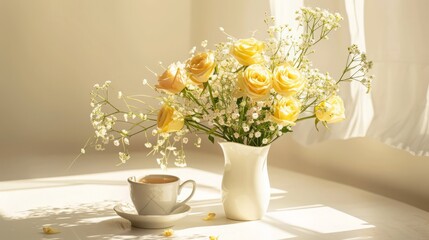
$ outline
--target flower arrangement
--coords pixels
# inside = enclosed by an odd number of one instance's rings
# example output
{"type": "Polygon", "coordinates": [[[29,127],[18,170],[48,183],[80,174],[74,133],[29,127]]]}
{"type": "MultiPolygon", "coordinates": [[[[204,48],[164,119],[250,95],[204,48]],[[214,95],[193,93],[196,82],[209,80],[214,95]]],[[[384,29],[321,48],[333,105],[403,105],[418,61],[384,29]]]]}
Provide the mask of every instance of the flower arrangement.
{"type": "Polygon", "coordinates": [[[92,111],[90,117],[95,133],[80,151],[85,154],[85,149],[91,146],[98,150],[103,150],[105,145],[112,143],[120,148],[119,157],[122,164],[130,158],[128,148],[131,138],[137,135],[144,135],[146,140],[145,146],[150,149],[150,153],[159,154],[157,162],[163,169],[167,166],[169,157],[174,156],[176,166],[186,166],[184,146],[189,141],[188,134],[197,134],[195,145],[199,147],[201,143],[200,134],[206,135],[211,142],[217,139],[254,146],[264,146],[273,142],[293,128],[300,121],[314,119],[316,128],[320,122],[323,126],[345,120],[343,99],[338,95],[340,83],[356,81],[362,84],[369,90],[373,76],[367,76],[372,64],[355,44],[348,48],[348,55],[344,69],[339,79],[334,79],[327,73],[323,73],[313,66],[308,56],[314,52],[313,47],[319,42],[328,38],[328,34],[337,29],[342,18],[338,13],[334,14],[322,9],[303,8],[297,13],[298,29],[294,30],[288,25],[275,26],[275,18],[268,17],[265,21],[269,38],[264,41],[259,41],[253,37],[246,39],[237,39],[226,33],[223,28],[219,28],[227,37],[227,41],[218,43],[214,50],[207,49],[207,41],[202,42],[203,51],[197,52],[195,46],[190,53],[190,58],[183,62],[177,62],[166,67],[161,75],[155,74],[158,80],[154,87],[145,79],[142,84],[156,92],[160,103],[160,107],[152,107],[142,99],[153,96],[134,95],[126,96],[119,92],[117,97],[125,103],[123,110],[114,104],[109,94],[110,81],[100,85],[96,84],[91,94],[92,111]]]}

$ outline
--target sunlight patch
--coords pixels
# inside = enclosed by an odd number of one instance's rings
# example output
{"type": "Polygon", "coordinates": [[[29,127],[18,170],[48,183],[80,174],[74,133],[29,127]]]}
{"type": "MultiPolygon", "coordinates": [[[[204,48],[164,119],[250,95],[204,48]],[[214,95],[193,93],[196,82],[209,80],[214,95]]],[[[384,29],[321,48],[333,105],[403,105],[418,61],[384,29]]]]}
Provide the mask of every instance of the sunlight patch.
{"type": "Polygon", "coordinates": [[[356,230],[376,227],[360,219],[335,209],[330,207],[324,206],[320,207],[315,207],[289,210],[285,210],[274,212],[269,213],[268,215],[276,220],[283,222],[283,223],[303,228],[320,233],[332,233],[356,230]]]}

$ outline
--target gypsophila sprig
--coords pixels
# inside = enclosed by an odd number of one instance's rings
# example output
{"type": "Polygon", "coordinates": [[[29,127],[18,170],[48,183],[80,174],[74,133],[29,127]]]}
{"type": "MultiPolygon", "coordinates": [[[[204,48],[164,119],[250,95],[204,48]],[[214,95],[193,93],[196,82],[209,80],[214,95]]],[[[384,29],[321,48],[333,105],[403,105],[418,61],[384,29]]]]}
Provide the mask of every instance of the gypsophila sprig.
{"type": "Polygon", "coordinates": [[[154,92],[157,96],[127,95],[121,91],[116,93],[116,100],[121,101],[123,108],[116,105],[109,97],[110,82],[101,85],[95,85],[91,95],[91,120],[94,130],[94,135],[81,150],[82,155],[90,145],[97,150],[102,150],[111,143],[118,148],[120,163],[124,163],[131,158],[128,149],[134,136],[141,135],[145,138],[145,148],[149,149],[149,154],[157,154],[156,159],[161,168],[167,168],[169,159],[174,158],[175,166],[186,166],[184,146],[190,142],[189,134],[195,134],[193,146],[201,147],[201,135],[207,136],[210,141],[220,140],[240,143],[252,146],[264,146],[270,144],[284,134],[292,131],[293,127],[302,120],[314,119],[316,126],[320,121],[325,126],[345,119],[344,103],[339,94],[340,84],[354,81],[360,83],[369,90],[374,76],[367,75],[373,64],[355,44],[349,47],[345,66],[338,79],[334,79],[329,73],[323,72],[313,66],[310,57],[316,44],[328,39],[328,35],[340,27],[341,15],[317,8],[302,8],[297,14],[298,29],[293,29],[288,25],[276,25],[273,17],[268,16],[265,21],[269,38],[262,41],[251,36],[244,39],[238,39],[227,33],[221,26],[220,31],[226,35],[226,41],[215,44],[215,49],[207,49],[208,43],[205,39],[201,44],[202,50],[194,47],[189,51],[190,57],[183,61],[178,61],[164,68],[162,75],[154,73],[157,78],[157,83],[153,88],[148,79],[143,79],[143,86],[154,92]],[[143,97],[155,97],[159,100],[160,106],[151,107],[144,101],[143,97]]]}

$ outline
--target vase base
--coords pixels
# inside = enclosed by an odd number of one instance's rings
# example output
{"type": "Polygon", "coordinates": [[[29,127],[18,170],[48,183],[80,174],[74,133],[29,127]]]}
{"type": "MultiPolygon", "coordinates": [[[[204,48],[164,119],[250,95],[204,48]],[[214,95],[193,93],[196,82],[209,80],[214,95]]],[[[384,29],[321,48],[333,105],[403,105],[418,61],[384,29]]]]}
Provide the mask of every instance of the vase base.
{"type": "Polygon", "coordinates": [[[249,221],[257,221],[262,219],[263,218],[253,219],[242,219],[228,218],[227,216],[227,219],[235,221],[240,221],[244,222],[249,221]]]}
{"type": "Polygon", "coordinates": [[[246,217],[230,216],[226,215],[226,218],[231,220],[238,221],[255,221],[260,220],[264,217],[263,216],[259,217],[246,217]]]}

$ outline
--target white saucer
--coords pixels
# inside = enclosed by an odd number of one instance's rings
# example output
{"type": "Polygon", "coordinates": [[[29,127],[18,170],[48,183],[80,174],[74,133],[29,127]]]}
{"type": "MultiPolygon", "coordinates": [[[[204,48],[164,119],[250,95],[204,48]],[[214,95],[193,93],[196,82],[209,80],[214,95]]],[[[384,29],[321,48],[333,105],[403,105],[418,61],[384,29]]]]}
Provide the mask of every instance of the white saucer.
{"type": "Polygon", "coordinates": [[[183,218],[188,214],[190,210],[190,206],[184,204],[168,215],[138,215],[137,212],[132,204],[119,203],[113,208],[116,213],[123,218],[129,220],[134,227],[141,228],[150,228],[154,229],[159,228],[167,228],[175,225],[177,221],[183,218]]]}

